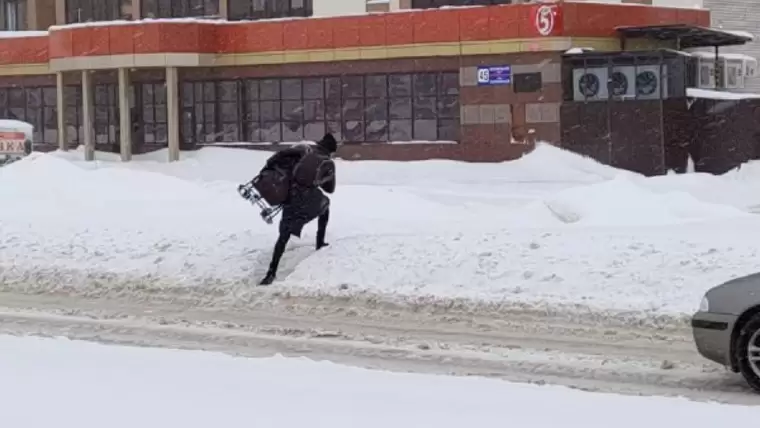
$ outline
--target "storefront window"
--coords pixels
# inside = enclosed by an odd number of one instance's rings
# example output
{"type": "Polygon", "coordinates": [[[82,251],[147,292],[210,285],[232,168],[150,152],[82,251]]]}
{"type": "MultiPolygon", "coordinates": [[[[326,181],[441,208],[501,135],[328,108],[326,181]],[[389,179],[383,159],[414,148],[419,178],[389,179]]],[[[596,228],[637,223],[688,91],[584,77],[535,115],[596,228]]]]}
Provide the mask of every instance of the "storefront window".
{"type": "Polygon", "coordinates": [[[0,0],[0,31],[18,31],[27,30],[27,0],[0,0]]]}
{"type": "Polygon", "coordinates": [[[448,6],[481,6],[494,5],[511,4],[515,2],[512,0],[412,0],[412,9],[421,9],[438,8],[448,6]]]}
{"type": "MultiPolygon", "coordinates": [[[[56,145],[58,136],[57,120],[56,88],[52,86],[45,87],[0,88],[0,117],[10,119],[20,120],[31,124],[35,127],[33,136],[35,144],[45,144],[56,145]]],[[[67,137],[68,142],[75,146],[79,141],[79,115],[81,111],[79,100],[79,86],[66,86],[65,91],[67,105],[66,109],[67,137]]]]}
{"type": "Polygon", "coordinates": [[[142,89],[138,105],[142,105],[141,120],[141,126],[136,129],[138,132],[142,131],[142,141],[147,144],[167,144],[168,139],[166,85],[163,82],[159,83],[141,83],[137,86],[142,89]]]}
{"type": "Polygon", "coordinates": [[[253,20],[292,17],[308,17],[313,15],[313,0],[228,0],[228,15],[230,20],[253,20]]]}
{"type": "Polygon", "coordinates": [[[219,17],[219,0],[141,0],[141,18],[169,18],[192,17],[219,17]]]}
{"type": "Polygon", "coordinates": [[[65,6],[67,23],[76,23],[117,20],[126,19],[131,19],[131,8],[132,0],[65,0],[65,6]]]}
{"type": "Polygon", "coordinates": [[[95,144],[102,145],[116,144],[118,142],[119,122],[118,99],[118,86],[115,84],[99,84],[94,86],[94,100],[93,98],[94,114],[93,123],[95,130],[94,134],[95,144]]]}
{"type": "Polygon", "coordinates": [[[243,141],[256,142],[294,142],[319,140],[328,130],[345,142],[428,141],[459,140],[459,78],[456,72],[415,74],[382,74],[330,77],[246,79],[237,81],[187,82],[182,86],[183,112],[183,138],[186,143],[243,141]]]}

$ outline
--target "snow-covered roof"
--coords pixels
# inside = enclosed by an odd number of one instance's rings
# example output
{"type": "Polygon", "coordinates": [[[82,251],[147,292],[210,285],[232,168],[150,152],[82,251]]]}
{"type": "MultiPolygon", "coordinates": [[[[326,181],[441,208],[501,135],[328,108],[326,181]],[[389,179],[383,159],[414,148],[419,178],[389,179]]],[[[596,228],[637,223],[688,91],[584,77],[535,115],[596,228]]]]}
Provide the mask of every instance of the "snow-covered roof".
{"type": "MultiPolygon", "coordinates": [[[[732,60],[752,60],[756,61],[757,59],[749,55],[736,53],[723,53],[719,52],[719,57],[732,60]]],[[[715,53],[708,51],[699,51],[695,52],[691,52],[691,55],[698,57],[711,59],[715,59],[715,53]]]]}
{"type": "Polygon", "coordinates": [[[27,37],[45,37],[49,35],[48,31],[0,31],[0,39],[20,38],[27,37]]]}
{"type": "Polygon", "coordinates": [[[156,19],[146,18],[139,20],[119,20],[101,21],[77,23],[62,25],[56,25],[49,27],[49,31],[55,31],[80,28],[127,25],[133,25],[153,23],[203,23],[214,24],[229,23],[229,21],[214,19],[192,18],[166,18],[156,19]]]}
{"type": "Polygon", "coordinates": [[[719,100],[731,100],[754,99],[760,99],[760,94],[748,93],[737,93],[720,91],[697,88],[687,88],[686,93],[688,97],[719,100]]]}
{"type": "MultiPolygon", "coordinates": [[[[232,21],[214,17],[188,17],[184,18],[144,18],[137,20],[120,20],[100,21],[68,24],[64,25],[55,25],[50,27],[49,31],[56,31],[79,28],[126,25],[133,25],[163,23],[195,23],[225,25],[234,25],[242,23],[254,21],[255,20],[236,20],[232,21]]],[[[255,22],[259,23],[304,20],[310,20],[324,18],[331,18],[362,15],[370,15],[366,12],[359,13],[344,13],[339,16],[322,16],[300,17],[296,16],[264,19],[256,19],[255,22]]],[[[400,9],[382,13],[421,13],[430,10],[426,9],[400,9]]],[[[444,6],[436,9],[465,9],[485,7],[478,5],[468,6],[444,6]]],[[[370,3],[387,3],[391,0],[370,0],[370,3]]]]}
{"type": "Polygon", "coordinates": [[[573,47],[575,48],[571,48],[566,51],[565,50],[565,54],[580,54],[591,51],[594,51],[594,49],[589,47],[573,47]]]}
{"type": "Polygon", "coordinates": [[[751,33],[745,31],[733,30],[724,30],[720,30],[740,37],[750,38],[748,39],[754,40],[755,36],[751,33]]]}

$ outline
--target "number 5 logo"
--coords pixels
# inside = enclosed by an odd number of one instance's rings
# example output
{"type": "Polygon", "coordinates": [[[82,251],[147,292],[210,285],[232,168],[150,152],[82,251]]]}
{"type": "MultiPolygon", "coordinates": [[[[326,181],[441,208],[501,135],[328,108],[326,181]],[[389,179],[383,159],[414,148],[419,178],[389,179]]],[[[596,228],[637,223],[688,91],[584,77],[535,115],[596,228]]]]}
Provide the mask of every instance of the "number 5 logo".
{"type": "Polygon", "coordinates": [[[535,24],[536,28],[540,35],[545,36],[551,35],[555,27],[555,19],[556,11],[554,6],[546,5],[542,5],[537,11],[535,19],[535,24]]]}

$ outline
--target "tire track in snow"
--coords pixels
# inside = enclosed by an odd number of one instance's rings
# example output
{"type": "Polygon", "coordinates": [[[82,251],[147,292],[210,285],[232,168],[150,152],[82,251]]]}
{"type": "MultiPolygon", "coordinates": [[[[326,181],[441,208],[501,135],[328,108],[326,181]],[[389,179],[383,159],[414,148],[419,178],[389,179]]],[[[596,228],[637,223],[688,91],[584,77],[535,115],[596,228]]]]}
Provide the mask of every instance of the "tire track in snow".
{"type": "Polygon", "coordinates": [[[436,314],[350,306],[335,302],[278,301],[252,308],[204,308],[172,303],[155,303],[45,295],[21,295],[0,293],[0,334],[60,336],[76,339],[118,344],[215,351],[254,357],[282,354],[388,370],[485,376],[520,382],[550,383],[588,390],[641,395],[679,395],[695,399],[744,404],[760,404],[760,397],[750,392],[740,377],[702,359],[696,352],[688,329],[653,330],[644,328],[606,326],[602,324],[573,324],[562,318],[518,314],[514,317],[473,317],[442,312],[436,314]]]}

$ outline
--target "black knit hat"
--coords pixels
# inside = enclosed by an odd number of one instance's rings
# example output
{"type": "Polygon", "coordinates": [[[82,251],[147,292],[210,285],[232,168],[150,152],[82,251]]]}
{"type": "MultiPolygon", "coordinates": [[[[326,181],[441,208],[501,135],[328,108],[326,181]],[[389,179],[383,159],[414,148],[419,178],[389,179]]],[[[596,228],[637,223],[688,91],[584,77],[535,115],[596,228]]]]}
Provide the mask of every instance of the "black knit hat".
{"type": "Polygon", "coordinates": [[[327,133],[321,140],[317,142],[317,146],[318,145],[325,149],[328,153],[333,153],[337,151],[338,145],[337,141],[331,133],[327,133]]]}

